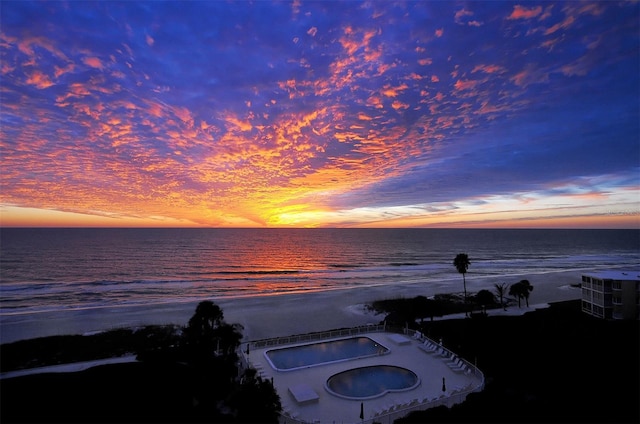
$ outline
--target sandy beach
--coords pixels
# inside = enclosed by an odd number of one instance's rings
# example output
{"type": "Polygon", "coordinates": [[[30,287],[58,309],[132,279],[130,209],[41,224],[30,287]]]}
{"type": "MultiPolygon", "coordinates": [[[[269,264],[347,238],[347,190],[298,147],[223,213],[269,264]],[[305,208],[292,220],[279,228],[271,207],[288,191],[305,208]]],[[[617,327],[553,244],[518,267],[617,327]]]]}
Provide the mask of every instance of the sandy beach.
{"type": "MultiPolygon", "coordinates": [[[[442,293],[462,292],[462,275],[454,275],[449,279],[436,282],[362,287],[351,289],[241,298],[211,298],[222,308],[227,322],[243,325],[244,341],[377,323],[384,317],[368,313],[364,309],[364,305],[376,300],[418,296],[431,296],[442,293]]],[[[197,302],[93,309],[77,311],[52,312],[29,315],[3,316],[0,325],[0,343],[52,335],[83,334],[116,328],[158,324],[173,324],[184,325],[194,313],[197,302]]],[[[528,279],[534,288],[529,298],[530,310],[548,303],[581,298],[580,289],[570,286],[580,283],[582,271],[575,270],[561,272],[495,277],[482,277],[466,274],[468,292],[473,293],[485,288],[494,292],[494,283],[512,284],[523,279],[528,279]]],[[[524,302],[522,308],[512,307],[510,313],[525,313],[524,302]]]]}

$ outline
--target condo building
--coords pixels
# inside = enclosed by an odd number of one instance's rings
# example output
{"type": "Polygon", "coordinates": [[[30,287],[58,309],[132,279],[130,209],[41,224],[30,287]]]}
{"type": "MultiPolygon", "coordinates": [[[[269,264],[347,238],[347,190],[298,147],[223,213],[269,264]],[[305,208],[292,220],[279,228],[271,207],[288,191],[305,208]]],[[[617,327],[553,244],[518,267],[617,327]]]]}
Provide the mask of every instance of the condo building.
{"type": "Polygon", "coordinates": [[[598,271],[582,275],[582,311],[587,314],[598,318],[619,320],[640,319],[640,271],[610,271],[598,271]]]}

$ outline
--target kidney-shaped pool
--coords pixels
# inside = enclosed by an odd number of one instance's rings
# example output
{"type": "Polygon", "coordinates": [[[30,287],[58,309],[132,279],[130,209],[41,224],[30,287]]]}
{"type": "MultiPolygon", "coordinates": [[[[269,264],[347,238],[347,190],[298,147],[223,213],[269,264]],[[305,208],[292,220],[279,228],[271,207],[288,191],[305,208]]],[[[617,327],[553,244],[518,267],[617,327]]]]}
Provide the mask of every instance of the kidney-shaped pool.
{"type": "Polygon", "coordinates": [[[325,387],[328,392],[336,396],[348,399],[365,399],[378,397],[390,392],[411,390],[420,385],[420,379],[415,373],[405,368],[389,365],[377,365],[351,369],[335,374],[329,378],[325,384],[325,387]]]}

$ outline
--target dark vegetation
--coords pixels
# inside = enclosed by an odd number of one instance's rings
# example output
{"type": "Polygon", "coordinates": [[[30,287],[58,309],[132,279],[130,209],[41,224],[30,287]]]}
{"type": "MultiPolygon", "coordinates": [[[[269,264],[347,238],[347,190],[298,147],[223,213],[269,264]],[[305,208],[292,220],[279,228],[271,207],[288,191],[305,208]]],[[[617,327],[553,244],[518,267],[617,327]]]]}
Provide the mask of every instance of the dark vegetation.
{"type": "MultiPolygon", "coordinates": [[[[490,309],[518,307],[516,299],[507,299],[504,306],[488,295],[468,293],[468,303],[474,305],[475,312],[468,318],[431,321],[430,317],[465,311],[464,297],[457,295],[438,295],[431,299],[420,296],[409,299],[394,299],[375,302],[370,307],[386,311],[388,323],[406,326],[420,330],[477,365],[486,375],[485,391],[469,395],[465,402],[450,409],[445,407],[411,413],[396,423],[489,423],[640,423],[639,357],[639,321],[604,321],[587,316],[580,311],[580,300],[554,303],[548,308],[527,313],[521,316],[491,316],[490,309]]],[[[119,330],[91,336],[50,337],[0,345],[2,372],[38,365],[86,360],[136,352],[142,363],[98,366],[83,372],[33,375],[0,380],[1,422],[116,422],[120,423],[171,422],[252,422],[257,423],[276,422],[280,400],[269,381],[263,381],[251,370],[239,369],[235,352],[240,329],[225,324],[215,308],[199,312],[216,319],[194,319],[186,328],[157,326],[131,330],[119,330]],[[201,339],[207,333],[209,342],[201,339]]]]}
{"type": "Polygon", "coordinates": [[[3,372],[47,366],[117,357],[132,354],[144,354],[155,351],[162,351],[167,352],[170,347],[178,345],[181,338],[181,326],[149,326],[133,329],[128,328],[118,329],[91,335],[75,335],[53,336],[19,341],[7,344],[0,345],[0,368],[3,372]]]}
{"type": "Polygon", "coordinates": [[[270,382],[264,381],[251,369],[243,369],[236,352],[242,336],[238,327],[224,322],[222,310],[212,302],[205,301],[200,303],[186,327],[152,326],[135,330],[129,329],[116,330],[90,336],[60,336],[21,341],[0,346],[0,357],[3,372],[26,368],[106,358],[134,353],[140,362],[97,366],[81,372],[36,374],[0,380],[1,423],[33,422],[44,423],[170,423],[217,422],[230,423],[277,422],[281,407],[279,398],[270,382]]]}
{"type": "MultiPolygon", "coordinates": [[[[491,316],[481,312],[464,319],[410,322],[409,327],[417,329],[434,340],[442,339],[444,345],[478,366],[484,372],[486,380],[485,391],[468,395],[466,401],[451,408],[441,407],[413,413],[395,423],[441,423],[448,422],[475,423],[480,422],[503,423],[636,423],[640,422],[639,357],[639,321],[605,321],[582,314],[580,300],[554,303],[548,308],[527,313],[521,316],[491,316]]],[[[388,316],[420,317],[431,315],[430,309],[420,309],[426,305],[439,305],[445,301],[426,302],[424,298],[387,300],[380,304],[393,311],[388,316]]],[[[456,311],[456,306],[450,305],[451,311],[456,311]]],[[[459,309],[465,302],[457,302],[459,309]]]]}
{"type": "Polygon", "coordinates": [[[496,301],[496,297],[489,290],[482,290],[475,294],[467,295],[467,303],[462,295],[453,293],[447,294],[437,294],[430,298],[423,296],[418,296],[411,298],[399,298],[379,300],[372,302],[369,308],[378,313],[386,313],[385,321],[389,324],[414,327],[425,320],[431,321],[438,317],[472,311],[471,316],[486,315],[487,310],[505,307],[514,303],[514,299],[503,299],[503,305],[496,301]]]}

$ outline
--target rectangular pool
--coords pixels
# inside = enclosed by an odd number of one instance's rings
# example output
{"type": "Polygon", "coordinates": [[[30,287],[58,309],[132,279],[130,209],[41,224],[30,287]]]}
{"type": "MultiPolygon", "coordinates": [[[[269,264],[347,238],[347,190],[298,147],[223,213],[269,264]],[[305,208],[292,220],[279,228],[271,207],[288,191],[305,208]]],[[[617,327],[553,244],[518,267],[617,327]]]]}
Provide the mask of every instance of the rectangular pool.
{"type": "Polygon", "coordinates": [[[269,350],[265,352],[266,359],[275,370],[282,371],[287,371],[330,363],[373,356],[389,353],[389,349],[368,337],[361,336],[356,337],[312,343],[285,348],[275,349],[269,350]]]}

